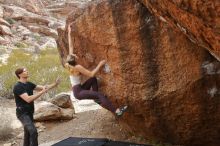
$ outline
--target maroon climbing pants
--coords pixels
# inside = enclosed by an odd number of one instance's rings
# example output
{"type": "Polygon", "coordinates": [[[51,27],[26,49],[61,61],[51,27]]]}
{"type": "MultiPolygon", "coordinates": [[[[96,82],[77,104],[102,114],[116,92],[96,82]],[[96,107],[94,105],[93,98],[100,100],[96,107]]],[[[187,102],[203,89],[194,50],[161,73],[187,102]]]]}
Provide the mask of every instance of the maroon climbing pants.
{"type": "Polygon", "coordinates": [[[104,108],[114,113],[116,110],[116,109],[105,95],[100,92],[98,92],[98,85],[96,77],[91,77],[93,78],[90,78],[84,83],[82,85],[80,84],[73,86],[73,92],[75,97],[80,100],[87,99],[94,99],[92,100],[100,99],[98,100],[102,103],[100,105],[104,108]]]}

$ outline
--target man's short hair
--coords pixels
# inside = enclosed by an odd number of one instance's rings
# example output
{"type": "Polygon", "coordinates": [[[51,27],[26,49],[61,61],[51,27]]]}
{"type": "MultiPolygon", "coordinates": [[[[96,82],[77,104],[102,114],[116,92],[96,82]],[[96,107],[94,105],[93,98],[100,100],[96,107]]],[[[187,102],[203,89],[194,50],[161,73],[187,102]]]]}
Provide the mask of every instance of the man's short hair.
{"type": "Polygon", "coordinates": [[[16,69],[15,73],[18,78],[20,79],[19,74],[23,73],[24,69],[25,68],[19,68],[17,69],[16,69]]]}

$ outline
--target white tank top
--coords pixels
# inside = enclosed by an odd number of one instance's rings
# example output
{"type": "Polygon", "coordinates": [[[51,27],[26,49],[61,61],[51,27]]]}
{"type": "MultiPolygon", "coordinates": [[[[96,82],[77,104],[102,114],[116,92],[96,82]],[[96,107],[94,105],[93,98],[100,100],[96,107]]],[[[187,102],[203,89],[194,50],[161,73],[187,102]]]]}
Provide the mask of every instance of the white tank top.
{"type": "Polygon", "coordinates": [[[75,76],[77,75],[70,75],[70,80],[72,87],[76,85],[81,83],[81,76],[79,75],[75,76]]]}

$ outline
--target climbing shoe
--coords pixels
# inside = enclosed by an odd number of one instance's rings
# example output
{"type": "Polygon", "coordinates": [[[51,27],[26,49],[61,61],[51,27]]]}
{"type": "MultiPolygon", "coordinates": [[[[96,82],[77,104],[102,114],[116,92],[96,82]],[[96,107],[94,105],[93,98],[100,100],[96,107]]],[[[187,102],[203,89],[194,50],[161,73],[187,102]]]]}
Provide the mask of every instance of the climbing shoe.
{"type": "Polygon", "coordinates": [[[96,104],[101,104],[101,103],[100,99],[94,99],[94,102],[98,103],[96,104]]]}
{"type": "Polygon", "coordinates": [[[128,106],[127,105],[120,108],[117,109],[115,113],[117,117],[121,117],[126,110],[127,110],[128,106]]]}

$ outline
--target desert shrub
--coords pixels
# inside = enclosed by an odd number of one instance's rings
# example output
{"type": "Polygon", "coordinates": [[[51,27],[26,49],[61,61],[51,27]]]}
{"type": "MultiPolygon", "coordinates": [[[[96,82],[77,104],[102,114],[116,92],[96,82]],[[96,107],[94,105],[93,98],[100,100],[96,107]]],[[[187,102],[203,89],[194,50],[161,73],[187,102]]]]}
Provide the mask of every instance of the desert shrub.
{"type": "Polygon", "coordinates": [[[26,43],[22,42],[17,42],[15,45],[16,47],[21,48],[27,48],[28,46],[26,43]]]}

